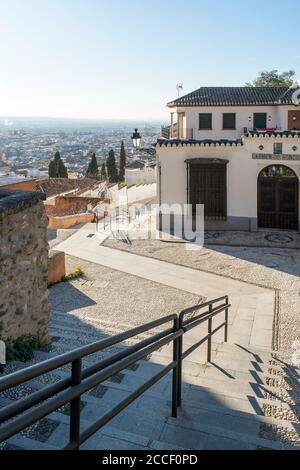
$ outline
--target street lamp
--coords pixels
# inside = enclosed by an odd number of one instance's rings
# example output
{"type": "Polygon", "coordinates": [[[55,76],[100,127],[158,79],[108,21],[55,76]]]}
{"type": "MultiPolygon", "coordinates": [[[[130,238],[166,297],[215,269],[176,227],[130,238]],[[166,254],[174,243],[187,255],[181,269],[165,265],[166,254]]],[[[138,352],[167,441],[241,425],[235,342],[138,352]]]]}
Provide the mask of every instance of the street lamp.
{"type": "Polygon", "coordinates": [[[132,138],[134,148],[137,149],[140,147],[141,137],[141,135],[139,133],[137,128],[135,128],[135,132],[133,134],[131,138],[132,138]]]}

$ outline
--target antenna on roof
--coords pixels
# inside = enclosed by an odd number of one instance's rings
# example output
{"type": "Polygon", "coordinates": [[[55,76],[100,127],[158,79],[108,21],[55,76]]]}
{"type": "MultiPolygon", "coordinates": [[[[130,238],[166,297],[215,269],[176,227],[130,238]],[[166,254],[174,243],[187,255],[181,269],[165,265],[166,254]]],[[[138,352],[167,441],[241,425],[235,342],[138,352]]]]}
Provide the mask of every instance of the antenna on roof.
{"type": "Polygon", "coordinates": [[[178,82],[176,86],[178,98],[180,97],[180,89],[182,92],[183,88],[183,83],[180,82],[179,84],[178,82]]]}

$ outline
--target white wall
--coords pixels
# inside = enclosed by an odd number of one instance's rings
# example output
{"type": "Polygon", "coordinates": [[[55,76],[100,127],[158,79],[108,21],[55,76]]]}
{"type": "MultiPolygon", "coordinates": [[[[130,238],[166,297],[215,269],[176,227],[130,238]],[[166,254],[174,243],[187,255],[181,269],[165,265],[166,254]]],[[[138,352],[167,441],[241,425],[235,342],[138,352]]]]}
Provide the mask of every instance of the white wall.
{"type": "Polygon", "coordinates": [[[177,108],[177,112],[186,112],[186,128],[193,128],[193,136],[195,140],[213,139],[211,140],[225,139],[234,140],[240,138],[243,132],[243,127],[253,128],[253,113],[267,113],[267,128],[276,128],[283,130],[287,130],[288,126],[288,111],[291,110],[299,109],[299,107],[282,105],[282,106],[245,106],[203,107],[183,107],[177,108]],[[212,130],[199,131],[199,113],[212,113],[212,130]],[[236,113],[236,130],[223,130],[223,113],[236,113]],[[249,122],[248,117],[251,116],[251,121],[249,122]]]}
{"type": "Polygon", "coordinates": [[[156,182],[156,169],[149,166],[145,166],[144,168],[140,169],[125,169],[125,181],[127,185],[128,186],[142,184],[150,184],[156,182]]]}
{"type": "MultiPolygon", "coordinates": [[[[273,145],[274,139],[259,138],[260,139],[247,139],[245,146],[231,147],[227,146],[215,147],[192,146],[188,144],[181,146],[156,147],[157,153],[157,162],[161,167],[161,202],[169,204],[178,203],[183,204],[187,204],[187,176],[185,159],[194,158],[219,158],[229,160],[227,167],[227,216],[257,218],[257,179],[258,175],[263,168],[272,164],[283,164],[293,169],[298,176],[300,176],[300,162],[279,160],[275,162],[268,160],[258,160],[252,159],[252,153],[262,153],[258,148],[262,141],[265,146],[264,153],[273,153],[273,145]]],[[[287,139],[283,142],[286,153],[295,153],[289,151],[290,147],[296,144],[299,149],[296,153],[300,155],[300,139],[287,139]]]]}
{"type": "Polygon", "coordinates": [[[112,206],[117,207],[124,205],[131,204],[139,201],[143,201],[149,199],[156,199],[156,183],[149,184],[134,185],[130,187],[125,186],[118,190],[118,184],[110,188],[110,194],[111,202],[112,206]]]}

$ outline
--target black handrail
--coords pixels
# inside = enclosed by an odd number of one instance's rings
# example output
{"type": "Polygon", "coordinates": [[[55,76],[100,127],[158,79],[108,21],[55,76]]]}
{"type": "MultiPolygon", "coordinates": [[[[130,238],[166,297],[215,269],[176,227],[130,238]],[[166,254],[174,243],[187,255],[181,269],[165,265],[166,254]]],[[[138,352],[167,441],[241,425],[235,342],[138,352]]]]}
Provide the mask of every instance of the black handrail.
{"type": "Polygon", "coordinates": [[[222,296],[222,297],[190,307],[181,311],[179,315],[179,322],[178,327],[184,331],[184,333],[201,324],[207,321],[208,323],[208,334],[203,338],[183,352],[183,336],[180,337],[178,341],[178,379],[177,384],[178,388],[177,393],[177,406],[181,407],[182,387],[182,361],[195,350],[200,347],[203,343],[207,342],[207,362],[211,362],[212,336],[224,326],[224,342],[228,342],[228,314],[230,306],[228,296],[222,296]],[[217,315],[225,310],[225,320],[223,323],[213,330],[212,327],[212,318],[217,315]],[[206,308],[206,311],[185,320],[186,315],[193,313],[206,308]],[[225,302],[220,305],[215,305],[221,302],[225,302]]]}
{"type": "Polygon", "coordinates": [[[225,326],[225,341],[227,341],[228,327],[228,310],[230,306],[226,296],[182,311],[179,316],[173,314],[114,336],[74,350],[11,374],[0,379],[0,392],[16,386],[68,364],[72,365],[71,376],[32,394],[14,403],[4,406],[0,411],[0,423],[4,423],[0,428],[0,443],[11,437],[67,403],[71,403],[69,441],[65,449],[76,449],[103,426],[172,370],[172,416],[177,417],[177,409],[181,402],[182,360],[206,341],[208,341],[208,360],[211,360],[211,338],[221,327],[225,326]],[[173,360],[158,373],[146,382],[88,428],[80,433],[80,400],[82,395],[101,383],[144,358],[170,342],[173,342],[173,360]],[[158,327],[173,321],[173,326],[157,333],[84,369],[81,367],[83,358],[158,327]],[[183,333],[208,320],[208,335],[182,353],[183,333]],[[225,322],[216,329],[212,331],[212,318],[225,310],[225,322]],[[207,307],[207,311],[188,319],[184,319],[185,315],[207,307]],[[224,300],[225,304],[213,308],[215,304],[224,300]]]}

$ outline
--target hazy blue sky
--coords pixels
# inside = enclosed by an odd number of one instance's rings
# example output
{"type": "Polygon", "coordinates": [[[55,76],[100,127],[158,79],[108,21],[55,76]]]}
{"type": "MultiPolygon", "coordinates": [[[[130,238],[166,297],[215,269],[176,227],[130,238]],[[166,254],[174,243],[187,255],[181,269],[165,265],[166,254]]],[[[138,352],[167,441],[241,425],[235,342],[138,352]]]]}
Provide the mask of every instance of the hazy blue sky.
{"type": "Polygon", "coordinates": [[[176,82],[183,81],[185,93],[202,86],[241,85],[255,77],[258,71],[277,68],[281,71],[293,68],[300,75],[300,51],[299,30],[300,0],[254,0],[247,2],[240,0],[68,0],[0,0],[0,115],[17,115],[94,118],[139,119],[162,118],[167,116],[165,103],[176,96],[176,82]]]}

